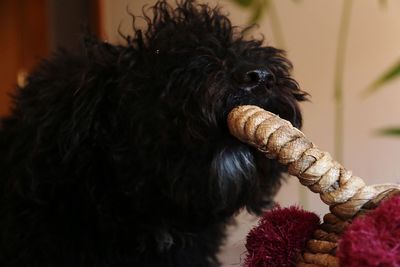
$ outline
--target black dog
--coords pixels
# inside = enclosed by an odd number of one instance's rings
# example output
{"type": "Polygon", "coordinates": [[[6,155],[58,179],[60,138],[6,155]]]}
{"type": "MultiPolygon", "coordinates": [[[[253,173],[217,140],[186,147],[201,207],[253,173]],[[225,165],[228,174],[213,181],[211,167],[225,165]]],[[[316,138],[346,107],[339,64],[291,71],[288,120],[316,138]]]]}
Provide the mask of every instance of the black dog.
{"type": "Polygon", "coordinates": [[[119,266],[218,266],[216,255],[223,240],[225,228],[235,213],[244,206],[256,213],[269,206],[280,183],[280,175],[284,168],[231,137],[226,126],[226,115],[233,107],[243,104],[254,104],[276,113],[300,128],[301,118],[297,102],[307,98],[290,75],[291,65],[280,49],[262,46],[262,40],[246,40],[243,35],[218,9],[198,4],[190,0],[182,1],[174,8],[161,0],[152,9],[153,15],[145,17],[149,27],[144,31],[134,29],[134,35],[127,38],[127,45],[116,46],[90,38],[86,40],[86,54],[76,56],[62,51],[39,66],[28,78],[27,85],[15,94],[12,115],[3,119],[0,133],[0,265],[9,267],[92,266],[100,267],[119,266]]]}

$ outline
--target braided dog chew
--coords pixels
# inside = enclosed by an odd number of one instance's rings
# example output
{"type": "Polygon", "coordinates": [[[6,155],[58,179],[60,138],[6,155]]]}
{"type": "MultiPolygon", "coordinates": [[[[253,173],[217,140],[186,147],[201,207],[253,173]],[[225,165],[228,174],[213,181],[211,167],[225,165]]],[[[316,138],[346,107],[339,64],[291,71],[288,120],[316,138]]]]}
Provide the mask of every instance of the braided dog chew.
{"type": "Polygon", "coordinates": [[[329,205],[332,213],[342,219],[348,219],[353,217],[360,209],[364,204],[382,192],[394,186],[398,188],[398,185],[386,184],[367,186],[361,178],[352,175],[351,171],[347,170],[337,162],[333,160],[328,152],[321,151],[310,141],[305,136],[301,131],[291,125],[291,123],[270,112],[264,110],[256,106],[239,106],[231,111],[228,117],[228,124],[231,134],[244,142],[256,147],[270,159],[276,159],[283,164],[288,165],[288,172],[292,175],[297,176],[302,184],[308,187],[312,191],[320,194],[322,201],[329,205]]]}
{"type": "Polygon", "coordinates": [[[301,131],[294,127],[287,121],[274,114],[255,106],[240,106],[233,109],[228,116],[228,124],[231,134],[240,140],[255,147],[269,158],[278,160],[282,164],[287,165],[289,174],[298,177],[301,184],[305,185],[312,191],[320,194],[321,199],[329,206],[331,212],[324,217],[324,222],[319,230],[314,233],[314,239],[309,241],[307,252],[303,254],[303,261],[297,266],[338,266],[337,260],[334,256],[339,235],[343,231],[350,220],[363,208],[364,204],[393,189],[400,190],[400,186],[393,184],[384,184],[367,186],[361,178],[353,175],[351,171],[347,170],[340,164],[332,159],[329,153],[319,150],[301,131]]]}

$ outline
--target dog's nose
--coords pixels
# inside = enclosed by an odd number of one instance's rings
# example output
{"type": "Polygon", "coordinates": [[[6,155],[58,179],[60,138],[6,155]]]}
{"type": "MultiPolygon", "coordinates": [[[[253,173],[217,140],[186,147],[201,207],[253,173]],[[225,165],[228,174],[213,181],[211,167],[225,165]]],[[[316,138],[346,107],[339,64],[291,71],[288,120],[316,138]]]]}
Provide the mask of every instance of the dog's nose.
{"type": "Polygon", "coordinates": [[[264,85],[268,86],[274,79],[273,74],[268,71],[267,69],[263,68],[253,68],[255,69],[245,70],[240,70],[236,72],[235,78],[241,88],[246,90],[250,90],[260,85],[264,85]]]}
{"type": "Polygon", "coordinates": [[[272,74],[268,71],[265,69],[254,69],[256,70],[251,70],[245,73],[244,82],[247,83],[260,83],[270,81],[268,80],[272,79],[272,74]]]}

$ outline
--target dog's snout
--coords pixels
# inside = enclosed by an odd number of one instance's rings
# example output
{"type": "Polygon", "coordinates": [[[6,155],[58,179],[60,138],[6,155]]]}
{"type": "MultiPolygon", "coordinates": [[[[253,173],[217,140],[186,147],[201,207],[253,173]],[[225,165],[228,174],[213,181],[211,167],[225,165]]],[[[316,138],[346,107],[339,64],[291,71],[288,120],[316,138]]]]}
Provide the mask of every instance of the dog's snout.
{"type": "Polygon", "coordinates": [[[258,67],[260,68],[242,69],[237,70],[234,76],[239,85],[241,89],[249,90],[258,86],[263,85],[268,86],[274,78],[272,73],[265,68],[264,68],[258,67]]]}

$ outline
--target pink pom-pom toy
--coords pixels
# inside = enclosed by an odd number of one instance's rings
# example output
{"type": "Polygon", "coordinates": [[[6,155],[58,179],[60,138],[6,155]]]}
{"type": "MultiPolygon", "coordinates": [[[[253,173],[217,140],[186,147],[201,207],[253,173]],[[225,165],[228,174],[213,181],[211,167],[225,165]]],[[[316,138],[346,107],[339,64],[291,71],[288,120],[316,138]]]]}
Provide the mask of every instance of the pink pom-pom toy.
{"type": "Polygon", "coordinates": [[[284,208],[278,206],[266,212],[259,222],[258,226],[251,230],[247,237],[246,247],[248,252],[245,262],[245,267],[284,267],[295,266],[298,258],[305,247],[307,241],[311,236],[314,231],[318,228],[320,221],[319,217],[313,213],[305,211],[295,206],[284,208]]]}
{"type": "Polygon", "coordinates": [[[378,266],[385,267],[400,267],[400,196],[382,202],[377,208],[366,215],[360,217],[353,221],[342,235],[341,241],[339,243],[337,255],[341,266],[352,267],[374,267],[378,266]]]}

